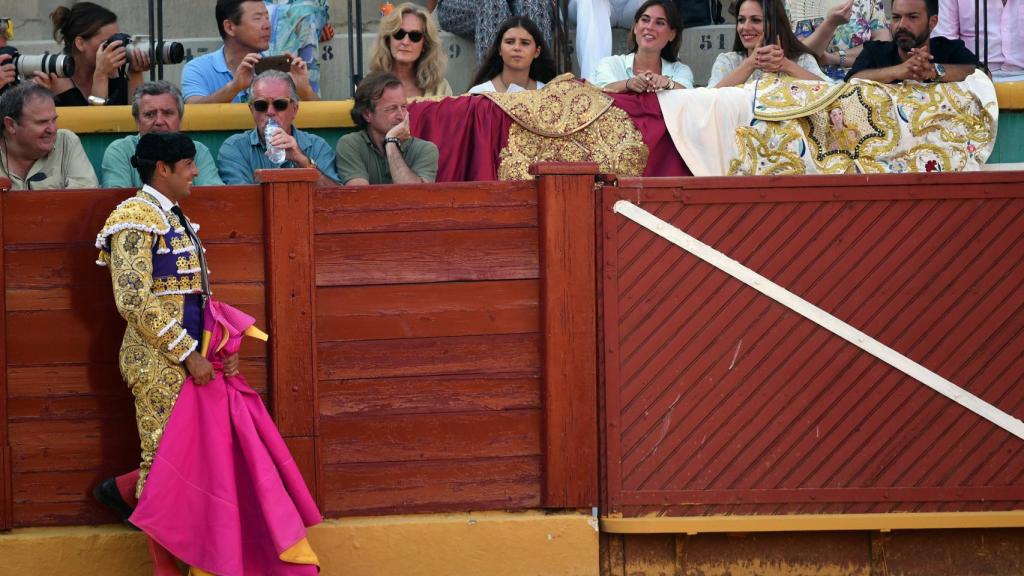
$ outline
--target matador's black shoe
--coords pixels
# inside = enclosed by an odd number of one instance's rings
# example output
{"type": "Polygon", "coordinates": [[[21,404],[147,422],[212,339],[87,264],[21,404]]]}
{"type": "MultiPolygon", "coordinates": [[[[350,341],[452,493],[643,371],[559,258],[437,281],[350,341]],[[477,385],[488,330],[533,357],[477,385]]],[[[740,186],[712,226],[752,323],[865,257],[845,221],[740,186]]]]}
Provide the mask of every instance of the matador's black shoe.
{"type": "Polygon", "coordinates": [[[114,477],[108,477],[96,486],[92,492],[95,499],[112,511],[120,518],[122,522],[133,529],[138,530],[129,520],[129,518],[135,509],[126,503],[118,491],[116,481],[114,477]]]}

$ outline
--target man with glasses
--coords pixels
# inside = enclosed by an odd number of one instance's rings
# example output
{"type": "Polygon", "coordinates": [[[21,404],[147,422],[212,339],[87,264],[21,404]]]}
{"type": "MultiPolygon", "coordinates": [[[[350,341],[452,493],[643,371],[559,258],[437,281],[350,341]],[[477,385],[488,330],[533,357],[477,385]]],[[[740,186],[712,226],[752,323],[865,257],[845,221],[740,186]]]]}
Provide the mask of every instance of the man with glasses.
{"type": "Polygon", "coordinates": [[[254,170],[280,168],[315,168],[321,173],[317,185],[324,186],[336,185],[339,179],[336,171],[333,152],[328,144],[320,137],[295,128],[293,124],[299,106],[296,88],[291,76],[279,71],[269,70],[258,75],[252,84],[249,105],[255,124],[254,129],[229,137],[220,148],[217,161],[221,178],[228,185],[254,183],[254,170]],[[280,128],[273,132],[269,144],[286,152],[283,164],[274,164],[268,156],[264,130],[269,120],[274,120],[280,128]]]}
{"type": "Polygon", "coordinates": [[[339,139],[336,148],[338,171],[345,185],[389,184],[409,184],[435,181],[438,168],[438,148],[431,142],[415,138],[410,135],[405,89],[397,76],[383,71],[369,75],[361,82],[354,96],[354,106],[351,112],[352,119],[363,130],[348,134],[339,139]]]}
{"type": "MultiPolygon", "coordinates": [[[[132,113],[138,129],[138,134],[132,134],[114,141],[107,148],[102,159],[102,186],[109,188],[128,187],[141,188],[143,184],[137,171],[130,162],[141,136],[150,132],[165,133],[179,132],[184,110],[184,102],[181,93],[177,87],[164,80],[143,83],[135,91],[132,98],[132,113]]],[[[223,185],[212,155],[205,145],[199,142],[194,142],[196,150],[195,163],[200,173],[192,183],[197,186],[223,185]]]]}

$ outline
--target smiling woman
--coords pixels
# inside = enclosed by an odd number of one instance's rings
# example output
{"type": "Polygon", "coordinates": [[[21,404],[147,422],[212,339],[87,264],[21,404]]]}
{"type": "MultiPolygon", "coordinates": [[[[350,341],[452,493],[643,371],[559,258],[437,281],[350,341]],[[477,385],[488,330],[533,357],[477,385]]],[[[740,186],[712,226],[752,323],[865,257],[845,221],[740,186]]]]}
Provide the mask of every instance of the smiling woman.
{"type": "Polygon", "coordinates": [[[815,58],[809,49],[796,38],[790,26],[781,0],[767,0],[778,17],[778,37],[767,41],[764,37],[765,23],[764,9],[761,0],[739,0],[729,9],[737,18],[736,35],[732,52],[722,53],[716,58],[708,83],[708,87],[725,87],[745,84],[752,76],[758,79],[761,72],[775,72],[806,80],[828,80],[827,76],[821,71],[815,58]]]}
{"type": "Polygon", "coordinates": [[[681,42],[682,21],[674,3],[668,0],[648,0],[641,5],[634,16],[634,20],[627,39],[628,54],[611,56],[601,60],[596,68],[593,82],[607,91],[614,92],[630,91],[639,93],[670,89],[693,88],[693,74],[689,67],[679,61],[678,55],[681,42]]]}

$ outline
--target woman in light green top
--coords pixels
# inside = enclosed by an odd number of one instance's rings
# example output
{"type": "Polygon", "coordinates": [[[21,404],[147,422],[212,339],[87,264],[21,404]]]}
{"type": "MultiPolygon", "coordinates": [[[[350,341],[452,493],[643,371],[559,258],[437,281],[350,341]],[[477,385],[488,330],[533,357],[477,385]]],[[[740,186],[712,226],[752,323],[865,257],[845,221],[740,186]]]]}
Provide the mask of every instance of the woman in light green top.
{"type": "Polygon", "coordinates": [[[398,6],[381,20],[370,63],[371,72],[391,72],[401,80],[407,97],[452,95],[452,90],[445,76],[447,69],[447,57],[442,48],[437,27],[432,17],[421,6],[407,2],[398,6]]]}
{"type": "Polygon", "coordinates": [[[682,20],[674,3],[668,0],[648,0],[639,7],[634,17],[634,22],[627,38],[627,47],[631,52],[623,55],[613,55],[602,59],[596,66],[593,83],[609,92],[621,92],[630,91],[639,93],[670,89],[693,88],[693,75],[689,67],[679,61],[678,55],[681,42],[682,20]]]}

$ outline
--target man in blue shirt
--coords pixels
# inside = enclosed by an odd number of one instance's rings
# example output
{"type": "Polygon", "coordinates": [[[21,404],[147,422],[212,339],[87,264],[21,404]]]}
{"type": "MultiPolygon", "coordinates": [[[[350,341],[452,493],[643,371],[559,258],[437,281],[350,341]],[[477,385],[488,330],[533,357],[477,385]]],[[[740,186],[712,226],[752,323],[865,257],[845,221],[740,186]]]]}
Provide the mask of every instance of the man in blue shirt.
{"type": "MultiPolygon", "coordinates": [[[[249,99],[248,90],[254,75],[254,68],[262,57],[261,52],[268,50],[271,33],[270,21],[267,8],[263,0],[218,0],[215,9],[219,32],[224,42],[223,46],[215,52],[198,57],[186,63],[182,75],[182,92],[187,103],[215,103],[244,102],[249,99]]],[[[320,100],[310,84],[306,63],[300,58],[292,58],[290,74],[302,99],[309,100],[320,100]]]]}
{"type": "Polygon", "coordinates": [[[257,76],[252,85],[249,105],[256,127],[251,130],[230,137],[221,145],[217,161],[222,181],[229,185],[254,183],[254,172],[258,169],[315,167],[320,171],[319,186],[336,186],[339,179],[335,167],[335,154],[331,147],[320,137],[297,129],[292,124],[298,110],[298,96],[291,75],[275,70],[268,70],[257,76]],[[269,119],[274,119],[280,128],[271,136],[270,145],[285,150],[285,162],[280,165],[272,163],[266,154],[266,144],[264,140],[264,129],[269,119]]]}

